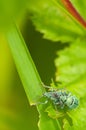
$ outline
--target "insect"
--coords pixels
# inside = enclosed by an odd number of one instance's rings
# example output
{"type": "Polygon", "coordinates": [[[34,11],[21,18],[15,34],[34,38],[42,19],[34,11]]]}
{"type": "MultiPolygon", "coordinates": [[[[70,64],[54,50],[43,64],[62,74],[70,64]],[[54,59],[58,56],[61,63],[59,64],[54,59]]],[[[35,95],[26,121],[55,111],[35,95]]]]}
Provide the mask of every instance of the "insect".
{"type": "Polygon", "coordinates": [[[54,104],[52,105],[56,106],[54,107],[58,109],[59,108],[69,110],[74,109],[79,105],[79,101],[77,97],[73,95],[71,94],[73,93],[66,91],[68,90],[62,89],[57,90],[52,88],[53,89],[49,89],[49,91],[44,93],[43,96],[47,98],[46,104],[49,100],[54,104]]]}

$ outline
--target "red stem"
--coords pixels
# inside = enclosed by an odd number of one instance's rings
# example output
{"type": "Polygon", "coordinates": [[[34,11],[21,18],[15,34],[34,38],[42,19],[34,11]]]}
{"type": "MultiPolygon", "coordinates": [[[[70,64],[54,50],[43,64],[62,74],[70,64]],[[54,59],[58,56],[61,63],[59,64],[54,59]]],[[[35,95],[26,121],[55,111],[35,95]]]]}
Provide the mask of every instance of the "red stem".
{"type": "Polygon", "coordinates": [[[79,23],[84,27],[86,28],[86,22],[81,16],[78,12],[74,7],[70,1],[71,0],[61,0],[64,5],[69,12],[70,12],[72,16],[76,18],[79,23]]]}

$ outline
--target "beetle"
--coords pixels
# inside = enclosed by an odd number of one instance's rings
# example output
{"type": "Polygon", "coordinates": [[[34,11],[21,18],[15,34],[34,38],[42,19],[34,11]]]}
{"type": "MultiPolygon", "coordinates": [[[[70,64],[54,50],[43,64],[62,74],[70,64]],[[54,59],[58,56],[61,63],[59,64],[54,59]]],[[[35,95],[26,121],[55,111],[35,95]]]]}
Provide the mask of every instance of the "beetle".
{"type": "Polygon", "coordinates": [[[57,110],[58,108],[65,109],[66,107],[66,110],[70,110],[74,109],[79,105],[79,101],[77,97],[74,95],[72,95],[72,93],[64,89],[60,89],[56,90],[58,89],[54,89],[51,87],[46,87],[49,88],[48,92],[46,92],[42,95],[45,97],[47,98],[45,99],[47,99],[45,103],[46,103],[50,100],[57,110]]]}

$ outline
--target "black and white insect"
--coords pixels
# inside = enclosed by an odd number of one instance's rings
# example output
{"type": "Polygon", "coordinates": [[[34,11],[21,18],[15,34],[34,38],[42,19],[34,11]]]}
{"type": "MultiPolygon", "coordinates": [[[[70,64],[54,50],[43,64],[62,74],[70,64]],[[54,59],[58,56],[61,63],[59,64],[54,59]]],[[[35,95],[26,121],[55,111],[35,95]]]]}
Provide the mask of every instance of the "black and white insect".
{"type": "Polygon", "coordinates": [[[53,104],[55,107],[55,108],[59,108],[58,107],[62,109],[66,109],[65,108],[68,110],[74,109],[79,105],[79,101],[77,97],[74,95],[72,95],[72,93],[64,89],[58,89],[60,90],[54,89],[50,87],[44,86],[48,88],[49,88],[48,92],[46,92],[42,95],[45,97],[46,97],[46,99],[45,103],[46,103],[50,100],[53,104]]]}

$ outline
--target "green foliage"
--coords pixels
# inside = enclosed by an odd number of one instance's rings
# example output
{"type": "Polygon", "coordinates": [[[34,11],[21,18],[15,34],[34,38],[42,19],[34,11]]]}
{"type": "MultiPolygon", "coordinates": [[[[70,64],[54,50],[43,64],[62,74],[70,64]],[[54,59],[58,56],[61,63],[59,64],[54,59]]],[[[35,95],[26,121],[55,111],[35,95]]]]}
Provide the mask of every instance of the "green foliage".
{"type": "Polygon", "coordinates": [[[31,57],[29,51],[28,51],[24,41],[21,35],[18,31],[15,25],[14,25],[8,30],[11,30],[7,32],[7,36],[8,42],[12,52],[13,58],[14,56],[15,63],[17,67],[20,77],[24,86],[24,88],[26,92],[28,98],[30,102],[30,104],[35,104],[38,100],[39,98],[42,94],[44,90],[43,89],[41,86],[41,81],[36,69],[31,57]]]}
{"type": "MultiPolygon", "coordinates": [[[[7,33],[8,44],[9,44],[12,54],[14,58],[15,63],[19,74],[25,90],[26,94],[31,105],[34,104],[38,104],[40,98],[44,92],[44,88],[43,88],[41,83],[42,83],[39,76],[37,71],[31,58],[29,51],[28,51],[24,41],[21,35],[18,31],[16,27],[16,26],[13,25],[7,33]]],[[[37,107],[40,114],[40,123],[39,121],[40,127],[39,125],[40,129],[41,130],[47,130],[49,128],[51,130],[53,129],[54,130],[58,127],[58,128],[60,127],[58,121],[54,121],[54,120],[49,118],[47,114],[48,113],[45,113],[44,105],[38,105],[38,107],[37,107]]]]}
{"type": "MultiPolygon", "coordinates": [[[[72,43],[67,47],[63,50],[58,53],[57,51],[57,57],[59,53],[59,58],[56,58],[55,63],[56,67],[58,71],[56,73],[56,80],[61,82],[63,87],[67,88],[67,90],[69,90],[73,93],[78,97],[80,101],[80,105],[77,109],[66,112],[56,111],[53,108],[51,104],[43,105],[44,104],[37,105],[37,109],[38,109],[40,115],[39,128],[41,130],[56,130],[56,129],[60,130],[64,129],[65,130],[78,130],[82,129],[84,130],[86,127],[86,111],[85,113],[86,105],[85,101],[86,97],[86,87],[85,89],[86,81],[86,75],[85,77],[86,71],[86,37],[85,39],[86,34],[86,30],[80,25],[78,21],[69,14],[62,4],[60,0],[30,0],[28,5],[29,13],[33,22],[36,27],[36,29],[43,33],[44,37],[45,38],[54,41],[60,41],[63,43],[67,42],[72,43]]],[[[41,82],[41,80],[36,69],[34,64],[28,51],[24,41],[21,35],[18,31],[15,26],[12,26],[12,27],[7,34],[7,36],[8,42],[12,52],[16,65],[19,74],[24,87],[25,91],[30,102],[30,104],[36,104],[44,92],[46,90],[42,87],[41,82]]],[[[84,0],[81,1],[77,0],[73,0],[72,3],[73,3],[75,7],[84,18],[86,17],[85,11],[86,3],[84,0]]]]}
{"type": "Polygon", "coordinates": [[[78,96],[79,100],[80,100],[80,104],[78,108],[78,109],[74,110],[76,111],[71,111],[70,114],[73,120],[73,124],[74,124],[71,128],[66,121],[65,119],[64,124],[64,128],[67,130],[72,130],[72,129],[76,130],[85,129],[86,125],[86,113],[85,115],[86,107],[86,101],[85,103],[86,95],[86,79],[85,81],[86,77],[86,39],[79,39],[75,41],[71,46],[67,48],[63,51],[59,52],[59,58],[55,60],[55,66],[59,68],[57,73],[55,74],[59,76],[57,76],[56,75],[57,80],[61,81],[66,88],[71,91],[78,96]],[[59,72],[59,75],[58,74],[59,72]]]}
{"type": "MultiPolygon", "coordinates": [[[[29,9],[33,15],[32,18],[31,16],[33,22],[36,27],[36,29],[43,33],[45,38],[49,39],[53,41],[59,41],[72,43],[72,45],[68,46],[66,49],[59,52],[59,58],[56,59],[55,62],[56,67],[58,71],[56,73],[56,80],[62,82],[62,86],[64,87],[64,86],[69,90],[73,92],[80,100],[80,104],[78,108],[78,109],[68,112],[69,118],[63,118],[60,120],[64,123],[62,125],[65,130],[74,130],[85,129],[86,125],[85,121],[86,117],[85,111],[86,107],[85,99],[86,97],[86,87],[85,89],[86,83],[85,78],[86,62],[86,58],[85,60],[86,54],[86,38],[85,40],[86,30],[71,16],[72,15],[68,13],[62,4],[60,0],[57,0],[57,2],[54,0],[48,0],[44,1],[40,0],[33,5],[30,5],[29,9]],[[71,125],[68,121],[72,119],[73,124],[71,125]]],[[[85,20],[86,16],[85,11],[86,6],[86,2],[83,0],[81,1],[77,0],[73,0],[72,3],[76,9],[85,20]]],[[[49,107],[51,109],[47,109],[48,115],[51,117],[55,117],[55,111],[49,107]],[[53,114],[54,112],[54,116],[53,114]]],[[[57,51],[57,55],[58,57],[58,53],[57,51]]],[[[59,117],[58,115],[57,118],[59,117]]]]}
{"type": "Polygon", "coordinates": [[[30,5],[29,3],[29,9],[33,15],[32,18],[33,22],[36,27],[36,29],[43,33],[44,34],[44,38],[50,39],[50,40],[54,41],[58,41],[67,42],[72,41],[79,37],[83,37],[85,35],[84,33],[84,29],[82,29],[81,25],[78,24],[76,20],[71,17],[69,13],[65,10],[63,6],[62,6],[54,0],[36,0],[38,1],[34,2],[36,4],[31,3],[30,5]]]}
{"type": "Polygon", "coordinates": [[[74,6],[78,11],[83,18],[86,19],[86,12],[85,14],[86,2],[84,0],[78,1],[80,0],[73,0],[71,1],[74,6]]]}
{"type": "Polygon", "coordinates": [[[48,130],[46,129],[53,130],[57,130],[55,129],[60,130],[61,130],[61,125],[60,125],[58,120],[56,118],[54,119],[49,117],[54,117],[55,114],[53,115],[51,115],[53,111],[54,111],[54,113],[56,112],[54,110],[50,109],[51,111],[50,112],[50,116],[49,114],[49,110],[46,109],[48,108],[44,106],[46,105],[39,105],[38,109],[39,113],[39,117],[40,119],[38,125],[39,126],[39,130],[48,130]],[[47,115],[47,113],[48,113],[48,114],[47,115]]]}

